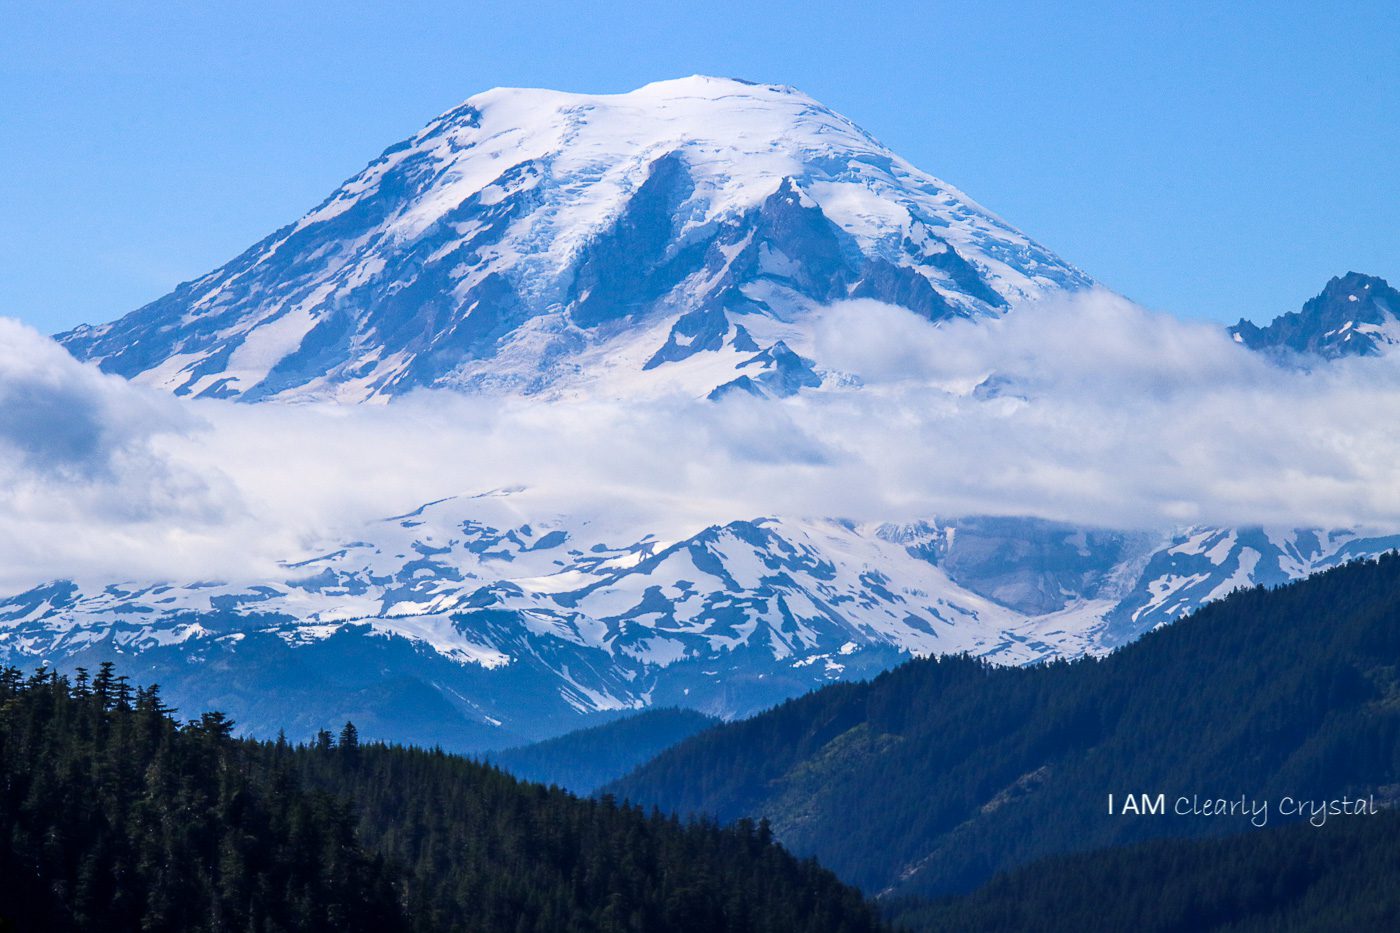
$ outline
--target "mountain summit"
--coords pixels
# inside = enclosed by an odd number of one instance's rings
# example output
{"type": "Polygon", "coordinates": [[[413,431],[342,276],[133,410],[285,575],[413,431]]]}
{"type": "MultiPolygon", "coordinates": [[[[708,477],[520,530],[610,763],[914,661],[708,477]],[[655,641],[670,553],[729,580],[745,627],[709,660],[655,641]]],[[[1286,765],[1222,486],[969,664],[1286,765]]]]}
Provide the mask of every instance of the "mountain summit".
{"type": "MultiPolygon", "coordinates": [[[[698,76],[654,83],[621,95],[589,95],[530,89],[495,89],[471,98],[385,152],[300,220],[274,233],[227,264],[110,324],[80,327],[59,338],[73,354],[115,373],[186,396],[264,399],[331,398],[349,402],[384,399],[424,385],[533,394],[598,374],[705,374],[685,385],[706,394],[781,356],[795,370],[773,384],[793,390],[820,381],[800,354],[802,312],[831,300],[865,296],[900,305],[931,319],[999,314],[1015,302],[1092,284],[1088,278],[950,186],[904,161],[846,118],[790,87],[698,76]]],[[[751,378],[744,390],[771,392],[751,378]]]]}
{"type": "Polygon", "coordinates": [[[1320,294],[1307,302],[1300,311],[1283,314],[1263,328],[1243,319],[1229,330],[1237,341],[1251,348],[1311,354],[1331,359],[1347,356],[1368,356],[1380,354],[1387,347],[1400,342],[1400,325],[1396,322],[1400,311],[1400,293],[1381,278],[1354,272],[1330,280],[1320,294]]]}

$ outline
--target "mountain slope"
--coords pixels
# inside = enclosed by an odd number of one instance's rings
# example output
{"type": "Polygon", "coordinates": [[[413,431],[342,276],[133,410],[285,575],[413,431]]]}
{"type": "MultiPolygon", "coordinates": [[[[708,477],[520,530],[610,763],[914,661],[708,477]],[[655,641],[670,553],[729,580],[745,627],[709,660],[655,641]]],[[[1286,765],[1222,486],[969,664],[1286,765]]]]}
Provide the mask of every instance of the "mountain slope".
{"type": "Polygon", "coordinates": [[[659,707],[551,739],[490,754],[487,760],[523,780],[558,786],[577,794],[589,794],[598,787],[622,776],[669,747],[717,723],[717,719],[692,710],[659,707]]]}
{"type": "Polygon", "coordinates": [[[969,658],[911,662],[866,684],[832,686],[746,721],[717,727],[674,747],[609,789],[630,799],[689,812],[769,817],[778,836],[798,852],[815,855],[869,892],[939,894],[970,890],[996,873],[1045,856],[1156,837],[1216,834],[1248,828],[1247,818],[1139,817],[1106,813],[1106,795],[1144,792],[1222,798],[1327,800],[1372,793],[1387,801],[1400,777],[1400,679],[1400,555],[1337,568],[1278,590],[1251,589],[1233,594],[1104,658],[1026,668],[991,668],[969,658]]]}
{"type": "Polygon", "coordinates": [[[500,749],[573,731],[595,716],[677,705],[727,719],[750,714],[833,681],[869,677],[913,655],[965,652],[1009,665],[1105,651],[1245,585],[1273,585],[1398,545],[1396,539],[1308,531],[1188,529],[1171,536],[1092,530],[1027,519],[979,518],[868,525],[837,521],[737,520],[705,527],[612,525],[604,515],[537,510],[528,490],[499,490],[487,495],[439,501],[360,528],[354,536],[292,558],[278,577],[254,582],[168,581],[85,586],[58,580],[0,600],[0,660],[27,666],[45,661],[67,671],[115,659],[140,679],[161,682],[176,707],[225,709],[255,736],[311,732],[325,722],[356,721],[367,736],[468,751],[500,749]]]}
{"type": "Polygon", "coordinates": [[[327,397],[350,401],[389,397],[423,385],[530,392],[614,378],[632,385],[647,373],[681,379],[700,396],[746,374],[737,367],[781,353],[802,334],[792,323],[808,305],[849,297],[877,297],[933,319],[998,314],[1013,302],[1090,284],[1090,280],[943,182],[911,166],[846,119],[792,88],[700,76],[650,84],[625,95],[588,95],[501,88],[471,98],[388,150],[309,213],[229,263],[113,323],[81,327],[59,338],[74,355],[115,373],[185,395],[244,399],[327,397]]]}
{"type": "Polygon", "coordinates": [[[887,928],[862,896],[812,860],[799,860],[774,842],[765,825],[746,822],[724,827],[704,822],[682,822],[607,801],[582,800],[564,791],[521,782],[492,768],[435,751],[363,746],[346,756],[344,747],[296,750],[288,763],[307,785],[352,801],[359,812],[358,835],[366,846],[402,868],[407,911],[416,931],[467,930],[544,933],[609,933],[622,930],[715,933],[874,933],[887,928]]]}
{"type": "Polygon", "coordinates": [[[1400,871],[1400,814],[1386,810],[1375,815],[1332,822],[1321,828],[1295,824],[1211,840],[1164,840],[1038,861],[998,878],[969,895],[929,906],[910,906],[895,913],[898,924],[911,931],[955,931],[959,933],[1079,933],[1086,930],[1132,930],[1136,933],[1333,933],[1400,928],[1400,901],[1392,880],[1400,871]]]}
{"type": "Polygon", "coordinates": [[[1253,349],[1264,349],[1314,355],[1329,359],[1350,356],[1374,356],[1400,341],[1400,293],[1381,278],[1353,272],[1329,280],[1323,291],[1305,304],[1300,311],[1283,314],[1263,328],[1243,319],[1229,330],[1237,341],[1253,349]]]}

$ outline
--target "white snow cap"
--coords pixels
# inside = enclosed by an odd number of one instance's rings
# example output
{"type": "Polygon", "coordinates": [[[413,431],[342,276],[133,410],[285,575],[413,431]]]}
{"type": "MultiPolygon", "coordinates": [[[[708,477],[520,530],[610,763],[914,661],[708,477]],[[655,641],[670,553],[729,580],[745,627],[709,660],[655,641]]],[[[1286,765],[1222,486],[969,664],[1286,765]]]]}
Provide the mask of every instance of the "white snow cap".
{"type": "MultiPolygon", "coordinates": [[[[223,267],[122,320],[63,336],[70,351],[125,376],[185,395],[255,399],[325,397],[358,402],[423,386],[554,385],[560,373],[540,370],[543,361],[571,358],[603,339],[569,315],[590,293],[576,277],[588,250],[636,211],[655,278],[642,313],[618,300],[618,316],[646,328],[671,315],[641,361],[659,352],[678,314],[708,307],[722,280],[734,299],[791,320],[786,298],[825,302],[878,266],[862,296],[911,301],[914,293],[949,315],[994,316],[1018,302],[1093,285],[1089,279],[952,187],[901,159],[848,119],[791,87],[693,75],[607,96],[502,87],[473,96],[379,156],[315,209],[223,267]],[[732,276],[727,265],[743,252],[765,206],[780,190],[800,207],[821,209],[808,243],[796,230],[785,254],[763,242],[732,276]],[[662,268],[662,260],[715,244],[704,263],[662,268]],[[637,198],[643,187],[656,180],[665,197],[637,198]],[[809,265],[811,288],[794,284],[809,265]]],[[[631,251],[604,249],[592,272],[619,282],[639,274],[631,251]]],[[[684,331],[673,342],[680,347],[695,334],[684,331]]]]}
{"type": "MultiPolygon", "coordinates": [[[[900,158],[859,126],[793,87],[698,75],[650,83],[625,94],[584,94],[534,88],[495,88],[473,96],[436,118],[405,144],[392,149],[344,187],[332,201],[303,220],[302,226],[337,214],[377,189],[379,180],[409,156],[429,154],[440,166],[433,185],[392,221],[401,236],[415,237],[471,196],[489,190],[507,168],[529,162],[545,166],[546,176],[521,183],[539,188],[548,210],[518,245],[522,253],[547,252],[561,265],[620,209],[625,200],[646,178],[650,164],[671,152],[681,155],[695,182],[691,228],[749,210],[774,193],[785,178],[794,177],[836,223],[866,243],[909,233],[911,214],[937,217],[941,235],[986,263],[975,243],[990,236],[1013,247],[1030,245],[1024,237],[960,191],[900,158]]],[[[1033,298],[1041,291],[1023,277],[998,268],[1012,279],[1013,291],[1033,298]]],[[[502,188],[497,197],[515,193],[502,188]]]]}

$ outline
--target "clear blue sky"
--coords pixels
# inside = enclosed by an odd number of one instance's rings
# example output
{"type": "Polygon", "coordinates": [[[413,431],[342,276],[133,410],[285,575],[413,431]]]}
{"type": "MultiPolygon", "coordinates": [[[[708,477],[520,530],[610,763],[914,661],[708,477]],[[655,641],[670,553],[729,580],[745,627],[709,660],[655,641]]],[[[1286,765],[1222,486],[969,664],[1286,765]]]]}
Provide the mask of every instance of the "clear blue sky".
{"type": "Polygon", "coordinates": [[[1265,318],[1295,308],[1334,275],[1354,268],[1400,280],[1400,3],[1254,4],[901,2],[481,3],[76,3],[0,1],[0,309],[48,331],[115,317],[214,267],[312,206],[384,148],[467,96],[495,85],[527,85],[606,93],[695,72],[793,84],[841,111],[918,165],[950,181],[1109,286],[1151,307],[1212,319],[1265,318]]]}

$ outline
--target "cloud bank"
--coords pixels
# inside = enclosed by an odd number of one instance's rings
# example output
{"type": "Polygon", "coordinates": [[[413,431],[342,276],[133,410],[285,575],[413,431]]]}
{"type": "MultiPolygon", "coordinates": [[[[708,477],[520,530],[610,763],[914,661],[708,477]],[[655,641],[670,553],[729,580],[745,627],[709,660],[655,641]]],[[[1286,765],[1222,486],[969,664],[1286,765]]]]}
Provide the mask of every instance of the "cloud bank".
{"type": "Polygon", "coordinates": [[[841,303],[820,313],[810,353],[840,387],[773,401],[733,396],[718,404],[679,396],[557,402],[421,392],[386,406],[253,405],[175,400],[80,365],[47,338],[14,322],[0,321],[0,589],[11,591],[45,579],[253,579],[276,572],[276,563],[354,535],[360,524],[446,496],[524,484],[529,508],[552,513],[589,512],[628,529],[687,534],[710,522],[763,515],[835,516],[878,521],[974,514],[1015,514],[1117,528],[1159,528],[1196,524],[1400,529],[1400,360],[1349,359],[1307,371],[1283,368],[1234,344],[1219,327],[1154,314],[1104,292],[1017,310],[1002,320],[932,326],[906,311],[866,301],[841,303]]]}

